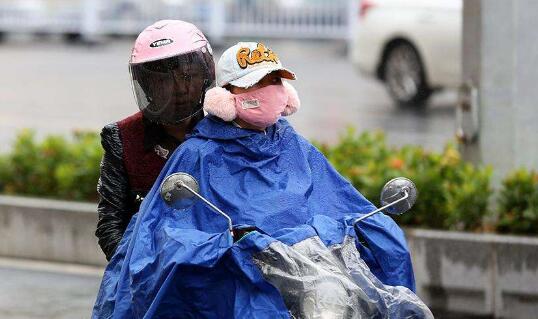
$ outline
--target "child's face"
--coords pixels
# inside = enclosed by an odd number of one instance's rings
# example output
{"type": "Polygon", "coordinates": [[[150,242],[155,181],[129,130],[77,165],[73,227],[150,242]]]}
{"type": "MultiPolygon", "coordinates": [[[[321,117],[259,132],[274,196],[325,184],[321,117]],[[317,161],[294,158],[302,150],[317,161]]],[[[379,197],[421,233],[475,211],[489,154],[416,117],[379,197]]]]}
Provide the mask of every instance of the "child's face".
{"type": "MultiPolygon", "coordinates": [[[[278,71],[270,73],[265,76],[257,83],[249,88],[245,88],[237,87],[230,85],[229,90],[232,94],[240,94],[249,92],[253,91],[272,85],[282,85],[281,77],[278,71]]],[[[253,129],[257,130],[264,131],[266,127],[259,126],[249,123],[245,121],[239,117],[234,120],[238,124],[243,128],[253,129]]]]}
{"type": "Polygon", "coordinates": [[[248,92],[252,91],[271,85],[281,85],[282,81],[279,73],[277,72],[273,72],[268,74],[264,77],[257,83],[254,85],[248,88],[243,88],[239,87],[231,86],[230,91],[234,94],[239,94],[248,92]]]}

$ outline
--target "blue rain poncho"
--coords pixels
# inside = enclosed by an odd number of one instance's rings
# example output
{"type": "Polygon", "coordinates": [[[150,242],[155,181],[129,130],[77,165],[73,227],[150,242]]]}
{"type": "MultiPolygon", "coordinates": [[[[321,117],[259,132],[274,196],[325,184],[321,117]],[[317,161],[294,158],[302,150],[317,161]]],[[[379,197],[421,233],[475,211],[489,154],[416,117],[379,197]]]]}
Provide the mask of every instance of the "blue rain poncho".
{"type": "Polygon", "coordinates": [[[414,279],[410,257],[403,233],[391,218],[379,213],[353,226],[353,219],[376,208],[334,169],[317,149],[301,136],[283,118],[264,133],[238,128],[209,115],[198,124],[192,134],[170,158],[142,204],[139,212],[133,217],[115,254],[105,271],[92,318],[289,318],[311,312],[318,314],[337,304],[339,313],[358,314],[349,318],[371,317],[381,313],[393,313],[386,318],[424,318],[429,311],[414,294],[414,279]],[[231,217],[235,227],[253,226],[257,228],[235,244],[227,228],[227,220],[200,202],[185,210],[176,210],[166,205],[160,196],[159,188],[165,177],[178,172],[188,173],[198,180],[201,194],[231,217]],[[331,283],[344,289],[346,298],[336,298],[337,292],[325,297],[318,291],[336,291],[331,283]],[[349,254],[336,253],[344,248],[349,254]],[[314,273],[320,276],[305,276],[314,273]]]}

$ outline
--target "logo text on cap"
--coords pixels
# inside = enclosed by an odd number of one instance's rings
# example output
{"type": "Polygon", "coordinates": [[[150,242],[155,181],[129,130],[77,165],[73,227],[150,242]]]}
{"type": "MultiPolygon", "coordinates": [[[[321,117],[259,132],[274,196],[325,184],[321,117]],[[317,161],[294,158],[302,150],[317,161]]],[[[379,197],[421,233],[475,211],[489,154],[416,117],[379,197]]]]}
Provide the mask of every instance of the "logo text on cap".
{"type": "Polygon", "coordinates": [[[239,66],[244,70],[248,65],[252,65],[266,61],[269,62],[278,63],[279,60],[277,55],[273,51],[268,48],[266,48],[264,44],[258,42],[257,48],[251,51],[250,48],[243,47],[239,49],[236,56],[239,66]]]}
{"type": "Polygon", "coordinates": [[[164,46],[173,43],[173,40],[171,39],[160,39],[155,41],[150,44],[150,47],[154,48],[164,46]]]}

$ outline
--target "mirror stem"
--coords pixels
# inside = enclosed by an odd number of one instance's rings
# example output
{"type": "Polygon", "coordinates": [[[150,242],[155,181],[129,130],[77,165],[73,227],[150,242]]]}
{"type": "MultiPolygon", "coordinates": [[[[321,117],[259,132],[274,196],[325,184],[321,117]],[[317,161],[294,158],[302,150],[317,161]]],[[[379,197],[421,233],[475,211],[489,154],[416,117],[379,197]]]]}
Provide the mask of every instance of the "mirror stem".
{"type": "Polygon", "coordinates": [[[371,212],[356,219],[353,223],[353,226],[362,220],[367,218],[377,213],[382,211],[387,208],[392,206],[408,198],[409,196],[409,194],[407,190],[404,190],[405,195],[401,198],[393,202],[375,210],[371,212]]]}
{"type": "Polygon", "coordinates": [[[175,186],[181,188],[183,187],[193,194],[195,196],[201,200],[207,205],[215,211],[223,216],[227,219],[228,223],[229,230],[233,237],[233,224],[231,218],[217,207],[215,206],[203,197],[193,190],[182,181],[178,181],[175,186]]]}

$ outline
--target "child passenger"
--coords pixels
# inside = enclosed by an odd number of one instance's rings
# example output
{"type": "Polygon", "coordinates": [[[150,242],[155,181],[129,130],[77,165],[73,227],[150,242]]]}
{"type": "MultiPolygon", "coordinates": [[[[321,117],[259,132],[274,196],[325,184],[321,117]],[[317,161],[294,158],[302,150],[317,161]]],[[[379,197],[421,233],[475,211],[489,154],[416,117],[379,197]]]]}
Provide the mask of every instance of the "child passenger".
{"type": "MultiPolygon", "coordinates": [[[[217,202],[241,224],[254,225],[269,233],[277,231],[284,227],[294,227],[316,214],[324,214],[337,219],[349,214],[366,213],[375,208],[343,178],[339,175],[320,152],[310,143],[298,134],[282,116],[292,115],[300,108],[300,102],[297,92],[287,80],[296,80],[295,74],[284,67],[276,53],[262,43],[250,42],[240,42],[224,51],[216,67],[217,86],[207,91],[203,109],[209,114],[194,130],[193,137],[209,139],[220,159],[208,172],[209,183],[214,190],[209,194],[218,193],[217,202]]],[[[357,229],[368,245],[359,247],[361,254],[374,274],[386,284],[406,286],[414,291],[414,277],[408,250],[401,230],[391,218],[379,213],[374,219],[368,220],[357,229]]]]}

